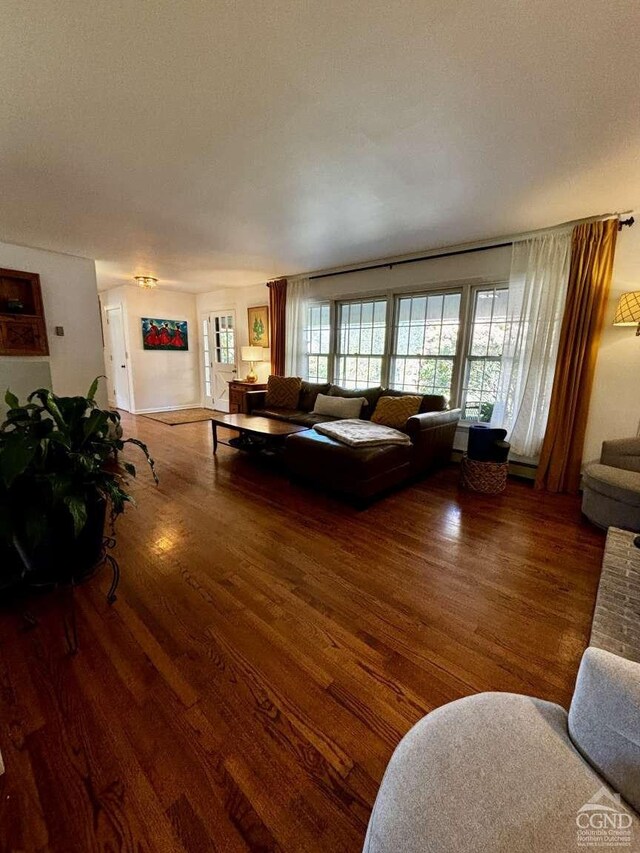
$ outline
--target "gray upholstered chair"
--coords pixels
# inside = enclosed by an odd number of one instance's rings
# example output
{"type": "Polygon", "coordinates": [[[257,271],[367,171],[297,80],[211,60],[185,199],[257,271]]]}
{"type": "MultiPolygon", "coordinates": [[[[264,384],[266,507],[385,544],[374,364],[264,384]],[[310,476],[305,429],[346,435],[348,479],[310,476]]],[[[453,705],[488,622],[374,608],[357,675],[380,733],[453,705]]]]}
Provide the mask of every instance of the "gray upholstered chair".
{"type": "Polygon", "coordinates": [[[640,663],[591,646],[583,657],[569,714],[558,705],[523,695],[489,692],[458,700],[432,712],[415,725],[403,739],[391,759],[372,812],[364,847],[365,853],[559,853],[579,850],[578,840],[604,823],[607,831],[611,822],[628,831],[632,841],[626,849],[640,851],[640,663]]]}
{"type": "Polygon", "coordinates": [[[582,511],[589,520],[598,526],[606,529],[611,526],[631,530],[640,531],[640,438],[635,438],[607,441],[603,443],[600,462],[587,467],[583,476],[583,494],[582,511]]]}

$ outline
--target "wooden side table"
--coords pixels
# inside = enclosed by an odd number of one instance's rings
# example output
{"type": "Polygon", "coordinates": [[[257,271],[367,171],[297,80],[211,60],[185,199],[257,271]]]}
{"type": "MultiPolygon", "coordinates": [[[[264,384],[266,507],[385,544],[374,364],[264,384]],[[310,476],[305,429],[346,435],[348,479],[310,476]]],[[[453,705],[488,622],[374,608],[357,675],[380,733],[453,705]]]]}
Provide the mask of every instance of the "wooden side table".
{"type": "Polygon", "coordinates": [[[229,381],[229,414],[248,414],[246,395],[248,391],[263,391],[267,389],[266,383],[252,383],[241,380],[233,380],[229,381]]]}

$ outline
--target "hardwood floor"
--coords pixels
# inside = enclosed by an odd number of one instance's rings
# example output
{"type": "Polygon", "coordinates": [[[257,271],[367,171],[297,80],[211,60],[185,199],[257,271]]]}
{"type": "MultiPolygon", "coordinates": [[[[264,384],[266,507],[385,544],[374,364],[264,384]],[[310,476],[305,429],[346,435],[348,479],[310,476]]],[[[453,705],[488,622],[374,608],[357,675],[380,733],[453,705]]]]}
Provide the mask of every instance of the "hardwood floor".
{"type": "Polygon", "coordinates": [[[459,492],[453,466],[362,511],[289,482],[275,471],[224,446],[212,459],[210,425],[201,423],[171,427],[144,418],[124,417],[125,428],[151,445],[162,481],[157,489],[141,467],[135,492],[138,503],[119,523],[117,553],[123,573],[117,601],[111,608],[104,599],[109,580],[105,573],[76,591],[80,652],[67,657],[55,600],[38,601],[39,627],[25,633],[16,615],[0,616],[0,745],[7,769],[0,781],[0,849],[15,851],[205,851],[210,850],[359,851],[384,767],[401,736],[426,712],[458,697],[484,690],[525,692],[568,705],[580,656],[587,643],[604,542],[604,536],[581,520],[577,498],[536,494],[526,483],[510,482],[506,495],[492,499],[459,492]]]}

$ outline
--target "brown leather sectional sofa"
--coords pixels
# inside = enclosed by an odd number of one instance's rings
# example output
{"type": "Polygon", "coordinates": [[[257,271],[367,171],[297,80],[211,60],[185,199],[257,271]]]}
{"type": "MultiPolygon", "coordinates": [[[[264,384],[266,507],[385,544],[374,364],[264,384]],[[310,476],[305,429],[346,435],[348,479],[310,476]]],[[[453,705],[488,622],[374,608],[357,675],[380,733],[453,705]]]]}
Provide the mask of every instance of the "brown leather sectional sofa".
{"type": "Polygon", "coordinates": [[[354,448],[317,433],[311,428],[317,423],[336,420],[330,416],[313,414],[316,397],[320,393],[332,396],[357,396],[367,398],[367,406],[363,407],[361,418],[370,419],[379,398],[384,395],[403,396],[403,392],[378,387],[356,391],[343,389],[336,385],[303,383],[296,409],[276,409],[266,407],[266,391],[259,391],[247,393],[248,411],[253,414],[310,427],[310,429],[287,437],[285,445],[285,462],[292,476],[322,487],[365,501],[397,485],[420,476],[437,467],[449,463],[455,432],[460,416],[460,409],[449,410],[446,398],[438,395],[424,395],[419,414],[408,418],[405,430],[411,439],[411,446],[391,445],[354,448]]]}

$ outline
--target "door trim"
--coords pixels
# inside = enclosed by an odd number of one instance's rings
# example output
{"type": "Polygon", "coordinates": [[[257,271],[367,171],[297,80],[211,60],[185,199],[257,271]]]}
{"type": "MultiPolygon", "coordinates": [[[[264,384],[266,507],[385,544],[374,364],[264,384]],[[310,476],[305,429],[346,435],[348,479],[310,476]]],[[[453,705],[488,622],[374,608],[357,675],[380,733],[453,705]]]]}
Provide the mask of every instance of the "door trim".
{"type": "MultiPolygon", "coordinates": [[[[109,312],[119,312],[120,319],[122,330],[122,337],[124,348],[124,357],[127,389],[128,393],[128,409],[123,407],[123,410],[131,413],[135,412],[135,406],[130,365],[128,327],[126,309],[122,302],[114,305],[105,306],[105,319],[108,327],[110,324],[110,319],[109,312]]],[[[113,365],[113,354],[111,351],[111,336],[109,331],[105,337],[106,349],[113,365]]],[[[119,408],[117,399],[112,401],[117,409],[119,408]]]]}
{"type": "MultiPolygon", "coordinates": [[[[215,407],[214,384],[214,361],[210,362],[211,366],[211,387],[212,393],[211,398],[212,402],[210,407],[206,401],[204,361],[204,336],[202,333],[202,324],[205,319],[210,323],[211,317],[229,315],[233,316],[234,329],[235,357],[235,363],[236,377],[240,359],[239,356],[239,340],[237,324],[237,312],[235,307],[223,308],[216,308],[204,309],[199,312],[199,356],[200,396],[201,406],[216,411],[215,407]]],[[[211,325],[209,325],[209,347],[210,356],[213,356],[213,342],[211,325]]]]}

